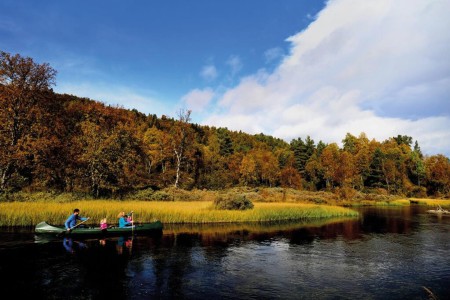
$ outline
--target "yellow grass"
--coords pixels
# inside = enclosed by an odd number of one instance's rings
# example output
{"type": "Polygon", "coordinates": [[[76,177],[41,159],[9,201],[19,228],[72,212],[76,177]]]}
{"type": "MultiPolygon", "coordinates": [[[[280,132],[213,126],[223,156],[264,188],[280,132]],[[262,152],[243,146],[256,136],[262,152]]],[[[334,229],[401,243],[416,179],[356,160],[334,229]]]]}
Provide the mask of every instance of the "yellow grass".
{"type": "Polygon", "coordinates": [[[402,205],[411,205],[410,200],[417,201],[419,205],[424,205],[433,207],[437,207],[438,205],[442,207],[450,207],[450,200],[436,199],[415,198],[409,198],[407,199],[403,199],[391,201],[391,202],[396,203],[402,205]]]}
{"type": "Polygon", "coordinates": [[[235,211],[215,210],[210,202],[203,201],[163,202],[131,201],[90,200],[88,201],[76,201],[69,203],[17,202],[0,203],[0,226],[33,226],[42,221],[46,221],[51,224],[63,224],[65,220],[72,212],[74,208],[80,208],[80,216],[91,217],[87,224],[98,224],[101,218],[107,217],[109,225],[117,223],[117,214],[121,211],[129,212],[134,211],[135,220],[142,222],[150,222],[158,219],[164,223],[215,223],[224,222],[228,223],[239,222],[257,222],[295,220],[335,217],[358,216],[357,212],[343,207],[311,204],[293,203],[254,203],[254,209],[245,211],[235,211]]]}

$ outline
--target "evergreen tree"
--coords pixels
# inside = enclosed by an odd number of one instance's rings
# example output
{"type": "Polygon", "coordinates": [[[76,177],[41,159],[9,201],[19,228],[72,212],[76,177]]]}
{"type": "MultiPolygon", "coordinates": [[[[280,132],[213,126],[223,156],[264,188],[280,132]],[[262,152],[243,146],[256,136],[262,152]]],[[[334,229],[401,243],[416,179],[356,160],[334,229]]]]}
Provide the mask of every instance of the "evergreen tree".
{"type": "Polygon", "coordinates": [[[221,128],[220,127],[217,131],[218,133],[218,137],[220,145],[220,149],[219,151],[220,155],[224,156],[228,156],[233,154],[234,153],[232,140],[227,129],[221,128]]]}
{"type": "Polygon", "coordinates": [[[383,179],[384,175],[384,165],[385,155],[380,148],[376,148],[371,161],[369,169],[369,174],[366,179],[365,184],[365,186],[372,187],[384,187],[383,179]]]}
{"type": "Polygon", "coordinates": [[[314,153],[316,148],[315,147],[314,140],[311,139],[308,135],[305,141],[305,142],[300,138],[297,139],[292,141],[291,142],[290,147],[291,145],[291,150],[294,152],[295,164],[296,169],[301,173],[299,174],[304,174],[306,164],[309,159],[314,153]]]}

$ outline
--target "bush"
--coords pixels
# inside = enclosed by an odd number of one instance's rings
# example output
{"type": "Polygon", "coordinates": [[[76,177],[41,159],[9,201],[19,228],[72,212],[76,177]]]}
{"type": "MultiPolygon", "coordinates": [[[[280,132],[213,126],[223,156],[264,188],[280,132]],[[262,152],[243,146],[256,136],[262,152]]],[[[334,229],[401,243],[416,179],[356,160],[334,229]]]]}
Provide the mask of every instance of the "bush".
{"type": "Polygon", "coordinates": [[[155,192],[154,192],[149,200],[162,201],[172,201],[174,197],[165,191],[157,191],[155,192]]]}
{"type": "Polygon", "coordinates": [[[221,197],[219,196],[214,202],[214,206],[216,209],[231,210],[244,210],[251,209],[254,207],[253,203],[249,200],[243,195],[238,195],[240,196],[228,197],[221,197]]]}
{"type": "Polygon", "coordinates": [[[350,187],[341,187],[335,189],[335,194],[338,195],[339,199],[342,200],[350,200],[354,199],[357,195],[357,191],[354,189],[350,187]]]}
{"type": "Polygon", "coordinates": [[[140,190],[133,193],[129,195],[128,196],[127,198],[131,200],[151,200],[155,192],[151,188],[147,188],[147,189],[140,190]]]}
{"type": "Polygon", "coordinates": [[[407,192],[407,196],[409,197],[426,198],[427,196],[427,189],[424,187],[414,186],[407,192]]]}

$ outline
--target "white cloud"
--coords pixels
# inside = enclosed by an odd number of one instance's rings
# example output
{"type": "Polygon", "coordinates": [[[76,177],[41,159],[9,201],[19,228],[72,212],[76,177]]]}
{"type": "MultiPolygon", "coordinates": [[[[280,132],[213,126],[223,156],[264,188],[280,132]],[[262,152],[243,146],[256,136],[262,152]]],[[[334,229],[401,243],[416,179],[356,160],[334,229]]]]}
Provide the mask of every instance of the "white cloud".
{"type": "Polygon", "coordinates": [[[264,53],[264,55],[266,63],[269,63],[274,61],[282,57],[284,53],[282,48],[278,47],[277,47],[266,50],[264,53]]]}
{"type": "Polygon", "coordinates": [[[182,101],[187,108],[199,113],[204,111],[213,98],[215,94],[213,90],[211,88],[207,88],[203,90],[197,89],[192,90],[181,98],[182,101]]]}
{"type": "Polygon", "coordinates": [[[203,79],[207,81],[212,81],[216,79],[218,75],[218,72],[215,66],[211,64],[210,64],[203,67],[200,74],[203,79]]]}
{"type": "Polygon", "coordinates": [[[312,23],[303,31],[287,39],[291,44],[290,52],[272,74],[262,72],[242,79],[239,85],[225,92],[219,101],[222,113],[209,116],[203,123],[256,133],[262,132],[289,140],[293,138],[310,136],[317,141],[340,142],[348,131],[356,136],[363,131],[371,138],[382,140],[400,134],[409,135],[418,140],[423,151],[430,154],[441,153],[450,156],[450,61],[450,35],[446,34],[450,29],[450,18],[446,15],[450,9],[450,2],[445,0],[430,1],[414,0],[386,0],[370,1],[348,0],[331,0],[312,23]]]}
{"type": "Polygon", "coordinates": [[[227,60],[226,64],[230,66],[231,70],[231,75],[233,76],[240,72],[241,68],[242,70],[243,65],[239,56],[233,55],[227,60]]]}

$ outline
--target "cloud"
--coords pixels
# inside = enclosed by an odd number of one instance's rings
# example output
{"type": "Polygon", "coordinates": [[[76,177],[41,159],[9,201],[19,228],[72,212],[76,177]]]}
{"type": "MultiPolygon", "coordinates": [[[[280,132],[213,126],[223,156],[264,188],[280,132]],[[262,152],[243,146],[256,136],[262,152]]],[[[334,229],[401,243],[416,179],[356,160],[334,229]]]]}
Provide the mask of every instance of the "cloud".
{"type": "Polygon", "coordinates": [[[284,53],[283,49],[279,47],[274,47],[276,48],[272,48],[265,51],[264,54],[265,62],[268,63],[272,62],[282,57],[284,53]]]}
{"type": "Polygon", "coordinates": [[[233,55],[234,56],[230,56],[230,57],[226,62],[227,66],[228,64],[231,70],[231,75],[234,76],[238,73],[239,73],[243,66],[243,65],[239,56],[233,55]]]}
{"type": "Polygon", "coordinates": [[[317,141],[340,142],[348,131],[356,136],[363,131],[371,138],[382,140],[401,134],[409,135],[418,140],[423,152],[431,154],[442,153],[450,157],[450,58],[450,35],[444,34],[450,30],[450,19],[446,16],[450,8],[450,2],[444,0],[430,1],[412,0],[380,1],[331,0],[306,29],[288,38],[291,45],[289,53],[275,70],[268,74],[263,71],[242,79],[239,84],[223,93],[218,102],[222,113],[211,115],[202,123],[255,133],[262,132],[288,140],[309,135],[317,141]]]}
{"type": "Polygon", "coordinates": [[[216,79],[218,75],[218,72],[216,68],[213,64],[209,64],[209,65],[204,66],[201,71],[200,74],[203,79],[207,81],[212,81],[216,79]]]}
{"type": "Polygon", "coordinates": [[[204,111],[215,95],[214,91],[210,88],[207,88],[202,90],[198,89],[195,89],[191,91],[182,97],[181,99],[184,104],[187,108],[200,113],[204,111]]]}

